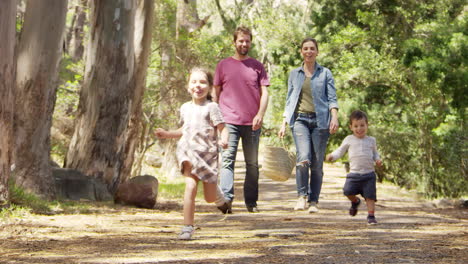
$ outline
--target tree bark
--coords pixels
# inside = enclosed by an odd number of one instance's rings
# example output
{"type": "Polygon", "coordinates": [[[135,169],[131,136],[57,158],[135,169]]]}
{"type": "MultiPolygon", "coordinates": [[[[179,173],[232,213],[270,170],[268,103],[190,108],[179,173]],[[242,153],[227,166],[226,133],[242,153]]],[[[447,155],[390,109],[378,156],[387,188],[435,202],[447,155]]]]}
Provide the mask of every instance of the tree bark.
{"type": "Polygon", "coordinates": [[[197,6],[197,0],[178,0],[176,19],[177,23],[176,28],[177,32],[176,33],[176,38],[178,39],[180,29],[185,29],[189,34],[193,32],[204,26],[209,18],[208,16],[201,20],[198,15],[197,6]]]}
{"type": "Polygon", "coordinates": [[[71,27],[70,27],[67,39],[68,46],[68,53],[73,60],[76,61],[82,59],[84,51],[83,38],[84,40],[84,27],[86,20],[86,12],[88,0],[78,0],[74,8],[75,11],[73,16],[72,23],[71,27]]]}
{"type": "Polygon", "coordinates": [[[15,149],[14,156],[16,184],[44,198],[52,198],[56,195],[49,163],[50,157],[50,131],[58,81],[58,67],[62,52],[63,37],[67,7],[67,1],[57,0],[44,0],[42,1],[28,1],[26,9],[24,24],[18,48],[16,84],[17,90],[15,105],[15,149]]]}
{"type": "Polygon", "coordinates": [[[122,172],[125,165],[125,139],[132,106],[134,83],[134,40],[135,2],[122,0],[102,0],[100,1],[91,1],[89,41],[87,48],[84,84],[80,93],[80,98],[74,134],[71,141],[65,162],[65,167],[77,169],[89,176],[103,179],[113,194],[124,176],[122,172]]]}
{"type": "Polygon", "coordinates": [[[3,39],[0,43],[0,131],[0,208],[9,203],[9,196],[8,181],[10,177],[11,156],[13,145],[13,124],[15,80],[15,67],[14,58],[16,18],[16,0],[5,0],[0,2],[0,39],[3,39]]]}
{"type": "Polygon", "coordinates": [[[134,162],[136,149],[139,147],[140,150],[144,151],[143,146],[138,146],[144,142],[139,138],[147,136],[143,133],[142,120],[142,104],[144,93],[146,86],[146,78],[150,53],[151,48],[152,32],[154,12],[154,0],[138,0],[135,18],[135,33],[134,37],[135,61],[135,81],[130,112],[130,117],[126,133],[125,148],[125,156],[124,165],[122,171],[122,182],[132,176],[138,176],[132,173],[132,170],[134,162]]]}

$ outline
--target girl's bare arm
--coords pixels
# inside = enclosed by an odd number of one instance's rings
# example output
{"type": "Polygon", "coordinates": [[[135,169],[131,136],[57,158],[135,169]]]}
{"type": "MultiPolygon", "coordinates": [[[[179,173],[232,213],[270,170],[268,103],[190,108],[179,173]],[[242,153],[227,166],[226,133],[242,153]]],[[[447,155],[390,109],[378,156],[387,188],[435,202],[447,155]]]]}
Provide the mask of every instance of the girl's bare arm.
{"type": "Polygon", "coordinates": [[[166,130],[162,128],[156,128],[155,132],[154,132],[157,138],[180,138],[182,135],[182,128],[180,128],[176,130],[166,130]]]}

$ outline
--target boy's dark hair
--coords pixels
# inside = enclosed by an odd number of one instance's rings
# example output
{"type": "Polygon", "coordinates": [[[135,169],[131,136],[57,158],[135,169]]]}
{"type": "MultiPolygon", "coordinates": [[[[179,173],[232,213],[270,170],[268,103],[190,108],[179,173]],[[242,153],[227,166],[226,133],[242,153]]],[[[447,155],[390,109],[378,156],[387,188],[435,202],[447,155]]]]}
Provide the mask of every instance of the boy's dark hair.
{"type": "Polygon", "coordinates": [[[364,112],[360,110],[356,110],[352,112],[349,118],[349,124],[351,125],[353,120],[359,120],[364,119],[368,124],[368,118],[365,112],[364,112]]]}
{"type": "Polygon", "coordinates": [[[240,27],[237,27],[233,34],[234,39],[234,43],[237,39],[240,33],[251,36],[250,37],[250,41],[254,40],[253,39],[253,36],[251,31],[248,27],[242,26],[238,26],[240,27]]]}

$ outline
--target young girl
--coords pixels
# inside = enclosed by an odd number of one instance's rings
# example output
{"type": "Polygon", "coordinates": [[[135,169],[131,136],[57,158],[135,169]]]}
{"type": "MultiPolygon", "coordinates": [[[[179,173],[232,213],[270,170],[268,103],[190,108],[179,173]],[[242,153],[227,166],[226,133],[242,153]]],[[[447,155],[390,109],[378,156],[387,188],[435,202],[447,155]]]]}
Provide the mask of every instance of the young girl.
{"type": "Polygon", "coordinates": [[[210,96],[213,80],[211,73],[198,67],[191,70],[188,86],[188,92],[192,95],[192,100],[183,104],[180,109],[180,120],[182,127],[176,130],[172,130],[168,131],[161,128],[157,128],[155,133],[158,138],[180,138],[177,147],[176,156],[181,167],[181,171],[185,177],[186,186],[185,188],[183,214],[184,216],[184,225],[178,239],[190,240],[194,232],[194,221],[195,199],[197,191],[198,181],[203,182],[205,200],[210,203],[213,202],[220,208],[225,208],[226,210],[231,206],[227,204],[222,193],[217,184],[218,174],[218,156],[217,131],[221,135],[219,143],[225,149],[228,143],[228,132],[225,128],[223,117],[217,104],[210,101],[210,96]]]}

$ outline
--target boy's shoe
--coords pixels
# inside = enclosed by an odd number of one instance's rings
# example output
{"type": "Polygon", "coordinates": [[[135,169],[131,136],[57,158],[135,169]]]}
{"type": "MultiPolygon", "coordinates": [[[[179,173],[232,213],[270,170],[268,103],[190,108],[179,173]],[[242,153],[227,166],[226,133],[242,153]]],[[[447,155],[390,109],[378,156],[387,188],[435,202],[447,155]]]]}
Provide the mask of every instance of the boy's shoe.
{"type": "Polygon", "coordinates": [[[351,202],[351,206],[349,210],[349,214],[352,216],[355,216],[356,215],[358,211],[358,207],[360,206],[361,200],[358,198],[357,197],[358,201],[356,202],[351,202]]]}
{"type": "Polygon", "coordinates": [[[253,213],[259,213],[259,211],[257,207],[255,206],[246,206],[248,211],[248,212],[253,213]]]}
{"type": "Polygon", "coordinates": [[[189,225],[184,225],[182,229],[180,235],[179,233],[178,239],[183,240],[190,240],[195,231],[193,226],[189,225]]]}
{"type": "Polygon", "coordinates": [[[367,221],[369,225],[373,225],[377,224],[377,221],[375,217],[376,216],[370,215],[367,217],[367,221]]]}
{"type": "Polygon", "coordinates": [[[296,206],[295,204],[294,210],[306,210],[307,208],[307,196],[300,196],[297,201],[296,206]]]}
{"type": "Polygon", "coordinates": [[[319,211],[317,204],[317,202],[310,202],[308,212],[311,213],[318,213],[319,211]]]}
{"type": "Polygon", "coordinates": [[[230,202],[226,202],[222,205],[217,207],[223,214],[232,214],[232,201],[228,201],[230,202]]]}

